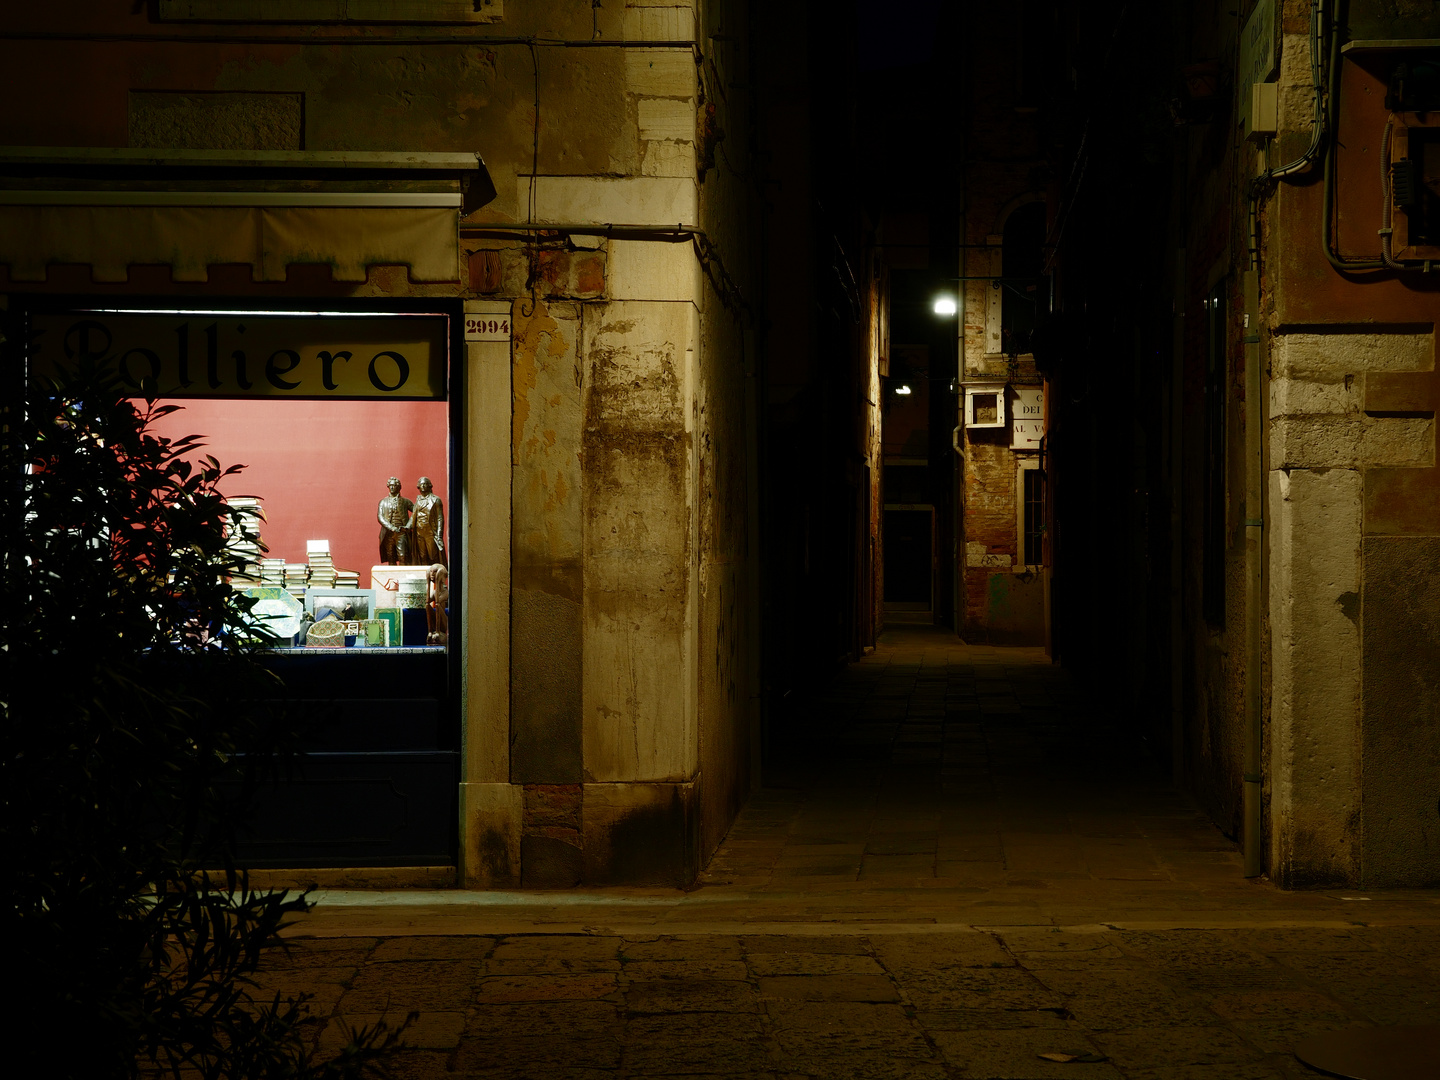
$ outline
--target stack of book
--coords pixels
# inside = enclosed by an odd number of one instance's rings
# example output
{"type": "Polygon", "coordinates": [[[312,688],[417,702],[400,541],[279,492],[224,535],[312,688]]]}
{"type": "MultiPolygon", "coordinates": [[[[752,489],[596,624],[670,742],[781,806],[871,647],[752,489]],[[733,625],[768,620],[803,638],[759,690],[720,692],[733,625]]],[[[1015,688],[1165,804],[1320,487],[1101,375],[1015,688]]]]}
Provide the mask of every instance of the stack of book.
{"type": "Polygon", "coordinates": [[[285,570],[286,564],[284,558],[259,558],[260,582],[261,586],[285,587],[285,570]]]}
{"type": "Polygon", "coordinates": [[[232,578],[238,583],[257,583],[259,579],[260,546],[259,539],[259,527],[262,516],[259,498],[234,496],[226,499],[227,506],[244,512],[245,536],[232,525],[230,534],[227,539],[228,554],[240,564],[232,578]]]}
{"type": "Polygon", "coordinates": [[[284,587],[295,596],[303,598],[308,576],[308,565],[304,563],[285,563],[284,568],[284,587]]]}
{"type": "Polygon", "coordinates": [[[336,584],[336,572],[330,551],[329,539],[307,540],[307,557],[309,569],[309,583],[313,586],[323,588],[334,588],[336,584]]]}
{"type": "Polygon", "coordinates": [[[359,573],[354,571],[339,569],[335,569],[335,587],[341,589],[359,589],[359,573]]]}

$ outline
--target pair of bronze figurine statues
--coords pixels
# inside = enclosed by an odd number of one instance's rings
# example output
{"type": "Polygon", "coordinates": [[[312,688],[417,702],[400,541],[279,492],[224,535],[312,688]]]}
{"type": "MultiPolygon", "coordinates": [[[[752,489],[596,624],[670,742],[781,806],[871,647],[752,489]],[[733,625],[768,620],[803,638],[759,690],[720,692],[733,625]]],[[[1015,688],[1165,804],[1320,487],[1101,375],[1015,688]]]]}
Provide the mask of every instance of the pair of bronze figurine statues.
{"type": "Polygon", "coordinates": [[[378,508],[380,562],[392,565],[447,565],[443,541],[444,518],[442,499],[433,493],[430,478],[421,476],[417,482],[418,498],[413,502],[401,495],[401,481],[392,475],[387,482],[389,494],[380,500],[378,508]]]}

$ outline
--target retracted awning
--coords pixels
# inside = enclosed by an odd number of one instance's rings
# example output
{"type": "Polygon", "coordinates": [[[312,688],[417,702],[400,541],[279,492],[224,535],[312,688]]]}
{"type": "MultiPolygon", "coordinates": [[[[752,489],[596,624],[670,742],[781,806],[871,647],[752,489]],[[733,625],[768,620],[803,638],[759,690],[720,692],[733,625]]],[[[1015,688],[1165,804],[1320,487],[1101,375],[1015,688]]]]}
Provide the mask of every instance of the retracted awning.
{"type": "Polygon", "coordinates": [[[174,281],[206,281],[209,266],[249,264],[257,281],[285,280],[288,265],[327,264],[338,281],[364,281],[369,265],[407,265],[416,281],[455,281],[459,275],[457,217],[487,204],[496,191],[478,154],[299,151],[164,151],[111,148],[0,147],[0,263],[8,264],[12,281],[44,281],[49,264],[86,264],[97,281],[126,281],[130,265],[170,265],[174,281]]]}

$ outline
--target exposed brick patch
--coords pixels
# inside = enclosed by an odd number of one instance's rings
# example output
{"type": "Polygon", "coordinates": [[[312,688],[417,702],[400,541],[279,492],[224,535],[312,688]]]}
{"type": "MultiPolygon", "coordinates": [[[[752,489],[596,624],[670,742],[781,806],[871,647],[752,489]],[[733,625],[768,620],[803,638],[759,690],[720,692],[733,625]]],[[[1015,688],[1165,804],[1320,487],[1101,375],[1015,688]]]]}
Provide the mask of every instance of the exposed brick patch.
{"type": "Polygon", "coordinates": [[[501,252],[492,250],[479,250],[470,254],[468,260],[469,280],[472,291],[482,295],[492,295],[500,291],[503,283],[503,266],[501,252]]]}
{"type": "Polygon", "coordinates": [[[603,251],[573,251],[562,249],[542,248],[531,252],[531,283],[546,297],[564,297],[582,299],[603,297],[605,290],[605,274],[606,256],[603,251]]]}

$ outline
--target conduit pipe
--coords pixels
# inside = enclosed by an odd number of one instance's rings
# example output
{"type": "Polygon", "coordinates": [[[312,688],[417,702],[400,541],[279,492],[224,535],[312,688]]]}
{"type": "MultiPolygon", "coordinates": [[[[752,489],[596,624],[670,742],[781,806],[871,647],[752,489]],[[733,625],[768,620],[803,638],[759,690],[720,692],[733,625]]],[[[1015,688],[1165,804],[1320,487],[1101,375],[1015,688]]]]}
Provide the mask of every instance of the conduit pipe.
{"type": "Polygon", "coordinates": [[[1242,844],[1244,877],[1259,877],[1264,871],[1262,840],[1263,797],[1262,766],[1264,685],[1262,679],[1262,614],[1265,609],[1264,576],[1266,534],[1263,508],[1266,491],[1262,356],[1259,331],[1259,274],[1253,263],[1243,276],[1243,291],[1247,325],[1244,330],[1246,404],[1245,409],[1246,468],[1245,533],[1246,613],[1245,737],[1242,782],[1242,844]]]}
{"type": "Polygon", "coordinates": [[[1324,120],[1326,115],[1321,53],[1325,32],[1324,16],[1325,6],[1324,0],[1312,0],[1311,15],[1310,50],[1312,86],[1315,99],[1311,142],[1300,157],[1283,166],[1268,169],[1255,180],[1254,186],[1260,189],[1272,181],[1292,175],[1308,168],[1321,146],[1325,128],[1324,120]]]}
{"type": "Polygon", "coordinates": [[[1394,183],[1391,158],[1393,131],[1396,118],[1393,112],[1388,117],[1383,133],[1380,158],[1383,201],[1382,210],[1382,226],[1379,232],[1381,240],[1382,259],[1386,266],[1395,270],[1420,269],[1425,273],[1430,273],[1431,261],[1426,259],[1422,267],[1407,266],[1393,257],[1393,237],[1394,183]]]}
{"type": "Polygon", "coordinates": [[[1322,169],[1323,176],[1321,226],[1322,251],[1333,268],[1343,273],[1390,269],[1383,258],[1347,258],[1337,253],[1334,237],[1334,190],[1336,166],[1335,133],[1338,122],[1337,113],[1341,75],[1339,18],[1329,28],[1329,66],[1324,116],[1326,132],[1331,137],[1326,140],[1322,169]]]}
{"type": "Polygon", "coordinates": [[[753,323],[754,312],[739,286],[726,268],[717,247],[703,228],[692,224],[678,223],[674,225],[659,224],[510,222],[461,223],[458,231],[461,238],[507,239],[513,236],[535,234],[576,235],[670,243],[691,243],[702,270],[711,281],[724,305],[729,309],[740,312],[753,323]]]}

